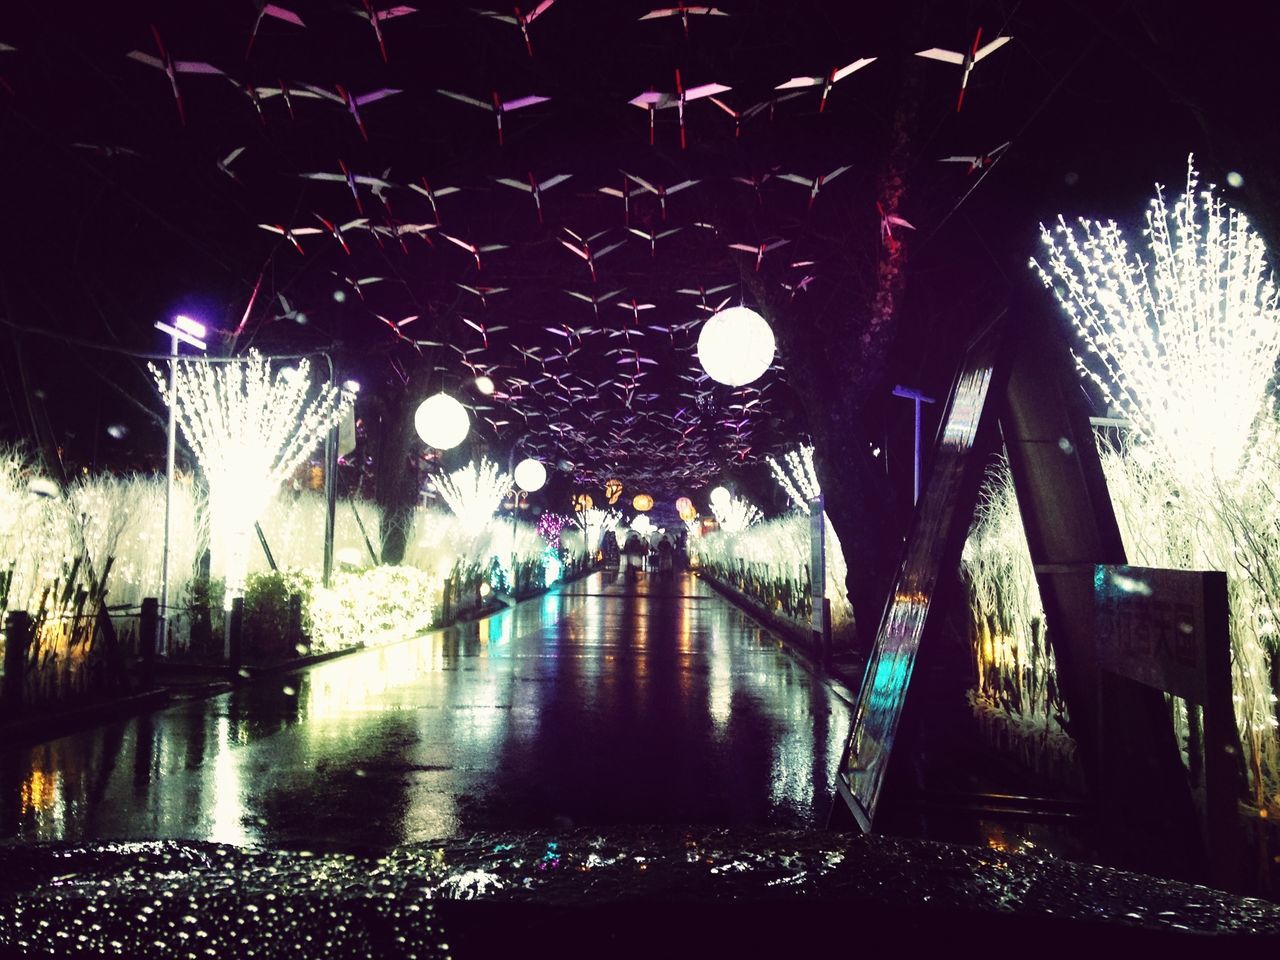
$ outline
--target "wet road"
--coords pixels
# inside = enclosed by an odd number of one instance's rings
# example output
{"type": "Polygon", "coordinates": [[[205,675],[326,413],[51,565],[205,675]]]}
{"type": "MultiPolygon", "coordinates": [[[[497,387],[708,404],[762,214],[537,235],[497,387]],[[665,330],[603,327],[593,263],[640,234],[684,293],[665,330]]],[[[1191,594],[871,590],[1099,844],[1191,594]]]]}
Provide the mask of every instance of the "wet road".
{"type": "Polygon", "coordinates": [[[596,575],[477,623],[353,655],[223,694],[31,747],[0,747],[0,836],[39,839],[181,838],[320,850],[370,850],[396,843],[464,836],[474,830],[589,827],[647,823],[808,827],[825,818],[849,721],[848,708],[748,618],[689,575],[628,585],[610,572],[596,575]]]}

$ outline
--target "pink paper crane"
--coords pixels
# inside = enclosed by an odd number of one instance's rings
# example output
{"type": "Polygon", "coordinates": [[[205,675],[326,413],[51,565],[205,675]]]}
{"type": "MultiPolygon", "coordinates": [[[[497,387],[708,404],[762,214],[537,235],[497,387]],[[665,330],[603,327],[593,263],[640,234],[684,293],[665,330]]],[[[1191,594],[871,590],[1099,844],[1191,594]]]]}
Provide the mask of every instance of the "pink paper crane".
{"type": "Polygon", "coordinates": [[[891,253],[896,253],[900,245],[899,241],[893,236],[892,227],[897,226],[906,229],[916,229],[912,224],[898,216],[886,213],[881,203],[877,201],[876,205],[880,220],[880,231],[882,241],[891,253]]]}
{"type": "Polygon", "coordinates": [[[505,101],[501,99],[496,91],[493,92],[491,102],[486,101],[455,92],[437,88],[437,93],[482,109],[491,110],[495,117],[499,147],[504,144],[503,124],[502,120],[503,114],[547,101],[551,98],[534,95],[527,96],[505,101]]]}
{"type": "Polygon", "coordinates": [[[156,57],[138,50],[128,52],[127,57],[141,63],[163,71],[168,77],[179,115],[181,124],[186,126],[184,103],[177,82],[177,74],[182,73],[224,76],[223,71],[207,63],[196,61],[178,61],[171,58],[164,45],[156,25],[151,25],[151,31],[160,55],[156,57]]]}
{"type": "Polygon", "coordinates": [[[732,249],[756,255],[755,272],[759,272],[765,254],[790,243],[790,239],[775,239],[770,241],[765,241],[754,245],[748,244],[734,243],[727,245],[732,249]]]}
{"type": "Polygon", "coordinates": [[[1000,36],[983,46],[980,45],[983,29],[979,28],[970,47],[963,53],[935,47],[917,52],[919,56],[961,66],[962,72],[956,109],[959,113],[963,104],[966,88],[971,74],[977,63],[1011,40],[1010,36],[1000,36]]]}
{"type": "Polygon", "coordinates": [[[823,112],[829,95],[835,83],[873,62],[879,58],[861,58],[845,66],[832,69],[829,73],[823,76],[794,77],[774,88],[778,90],[792,89],[818,86],[822,87],[819,105],[819,112],[823,112]]]}
{"type": "Polygon", "coordinates": [[[441,223],[437,202],[437,198],[460,192],[460,187],[450,186],[432,188],[426,178],[422,176],[421,185],[410,183],[409,188],[428,198],[437,225],[441,223]]]}
{"type": "Polygon", "coordinates": [[[476,10],[475,12],[501,22],[507,23],[518,27],[524,40],[529,57],[533,57],[533,50],[528,26],[551,7],[556,0],[542,0],[535,7],[526,14],[518,6],[514,7],[514,16],[483,10],[476,10]]]}
{"type": "Polygon", "coordinates": [[[505,287],[478,286],[473,286],[457,282],[456,286],[479,297],[484,308],[487,309],[487,301],[488,297],[507,291],[511,288],[505,287]]]}
{"type": "Polygon", "coordinates": [[[257,225],[263,229],[280,235],[291,242],[300,255],[305,253],[297,237],[300,236],[319,234],[323,232],[320,228],[302,227],[290,228],[282,225],[261,223],[257,225]]]}
{"type": "Polygon", "coordinates": [[[379,46],[384,63],[389,63],[384,36],[381,26],[381,22],[418,12],[417,8],[405,5],[399,5],[382,9],[375,9],[369,0],[361,0],[362,9],[351,11],[370,22],[379,46]]]}
{"type": "Polygon", "coordinates": [[[700,180],[686,180],[669,187],[659,184],[653,184],[639,177],[623,171],[624,176],[659,199],[661,219],[665,222],[667,218],[666,200],[668,196],[679,192],[697,184],[700,180]]]}
{"type": "Polygon", "coordinates": [[[682,150],[686,148],[687,141],[684,117],[684,109],[686,102],[730,91],[731,87],[717,83],[710,83],[688,88],[684,87],[680,70],[676,68],[675,75],[676,90],[674,94],[651,90],[641,94],[629,101],[630,104],[648,110],[650,117],[650,144],[653,145],[655,136],[654,123],[655,110],[673,107],[677,108],[682,150]]]}
{"type": "Polygon", "coordinates": [[[593,282],[597,280],[595,261],[622,246],[626,239],[593,251],[591,244],[596,240],[605,235],[608,231],[601,231],[585,239],[567,228],[561,228],[571,237],[573,242],[560,237],[560,242],[569,250],[584,260],[588,265],[593,282]]]}
{"type": "Polygon", "coordinates": [[[777,179],[798,184],[810,188],[808,204],[808,209],[811,209],[822,186],[848,170],[851,169],[851,165],[845,165],[836,168],[829,173],[815,178],[808,178],[794,174],[779,174],[777,179]]]}
{"type": "Polygon", "coordinates": [[[802,95],[798,92],[793,92],[782,96],[771,98],[741,110],[736,110],[722,99],[714,96],[709,97],[710,101],[735,120],[735,138],[740,137],[743,121],[748,120],[768,109],[772,121],[774,109],[777,104],[802,95]]]}
{"type": "Polygon", "coordinates": [[[569,174],[554,175],[543,181],[537,181],[531,171],[527,176],[527,182],[509,178],[496,178],[497,182],[528,193],[532,196],[536,209],[539,224],[544,222],[542,202],[542,192],[551,188],[569,179],[573,175],[569,174]]]}
{"type": "Polygon", "coordinates": [[[689,6],[680,1],[675,7],[659,8],[649,11],[638,19],[642,21],[679,16],[681,20],[685,37],[689,37],[689,15],[714,16],[728,16],[728,14],[714,7],[704,6],[689,6]]]}
{"type": "Polygon", "coordinates": [[[601,294],[591,294],[570,290],[563,291],[571,296],[583,301],[591,305],[598,321],[599,318],[599,305],[606,302],[621,293],[623,289],[619,289],[601,294]]]}
{"type": "Polygon", "coordinates": [[[369,138],[358,108],[365,105],[402,92],[399,88],[383,88],[359,95],[354,95],[341,85],[335,85],[336,92],[308,84],[302,86],[317,96],[343,105],[351,115],[359,130],[363,139],[367,142],[369,138]]]}
{"type": "Polygon", "coordinates": [[[269,17],[301,27],[306,26],[298,14],[272,3],[262,3],[259,7],[258,15],[253,24],[245,53],[245,59],[249,58],[260,27],[264,18],[269,17]]]}
{"type": "Polygon", "coordinates": [[[955,162],[967,164],[967,174],[972,174],[977,171],[988,168],[993,165],[1010,145],[1008,141],[984,154],[975,156],[953,156],[940,158],[938,162],[955,162]]]}
{"type": "Polygon", "coordinates": [[[441,236],[472,254],[478,271],[483,270],[480,254],[504,250],[508,248],[505,244],[476,245],[440,231],[441,236]]]}

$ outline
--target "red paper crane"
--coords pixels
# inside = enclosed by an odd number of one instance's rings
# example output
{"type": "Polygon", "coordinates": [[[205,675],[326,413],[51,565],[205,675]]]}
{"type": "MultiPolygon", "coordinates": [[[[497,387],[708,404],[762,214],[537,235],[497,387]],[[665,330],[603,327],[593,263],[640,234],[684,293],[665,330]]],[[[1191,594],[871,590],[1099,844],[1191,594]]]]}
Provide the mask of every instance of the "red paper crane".
{"type": "Polygon", "coordinates": [[[779,248],[789,243],[790,239],[776,239],[771,241],[767,241],[752,245],[736,243],[729,244],[729,248],[756,255],[755,272],[759,272],[761,267],[764,254],[779,248]]]}
{"type": "Polygon", "coordinates": [[[509,178],[496,178],[497,182],[531,194],[535,205],[539,224],[543,223],[542,192],[563,182],[570,178],[572,174],[565,174],[555,175],[543,181],[537,181],[531,171],[526,182],[509,178]]]}
{"type": "Polygon", "coordinates": [[[829,95],[835,83],[878,59],[873,58],[861,58],[845,66],[832,69],[829,73],[823,76],[795,77],[775,87],[778,90],[802,88],[821,85],[822,89],[819,106],[819,112],[823,112],[829,95]]]}
{"type": "Polygon", "coordinates": [[[681,2],[674,7],[653,9],[639,18],[640,21],[680,16],[686,40],[689,36],[689,15],[716,16],[728,16],[728,14],[714,7],[704,6],[688,6],[681,2]]]}
{"type": "Polygon", "coordinates": [[[851,165],[844,165],[833,170],[829,173],[815,178],[808,178],[794,174],[779,174],[778,179],[798,184],[810,188],[808,204],[808,209],[811,209],[822,186],[848,170],[851,169],[851,165]]]}
{"type": "Polygon", "coordinates": [[[887,246],[891,253],[896,253],[900,245],[899,241],[893,236],[892,227],[897,226],[907,229],[917,229],[904,219],[895,215],[886,213],[881,203],[877,201],[876,205],[880,220],[880,230],[882,242],[887,246]]]}
{"type": "Polygon", "coordinates": [[[704,84],[686,89],[683,84],[680,70],[676,69],[675,74],[676,92],[672,94],[652,90],[641,94],[629,101],[632,105],[647,109],[650,115],[650,144],[654,144],[654,114],[656,110],[672,107],[677,108],[682,150],[687,147],[687,141],[684,117],[684,109],[686,102],[729,91],[731,87],[717,83],[704,84]]]}
{"type": "Polygon", "coordinates": [[[157,28],[151,24],[151,31],[160,55],[156,57],[137,50],[132,51],[126,56],[136,61],[163,71],[168,77],[179,115],[181,124],[186,125],[184,105],[177,81],[177,74],[184,73],[222,76],[223,72],[210,64],[197,61],[177,61],[172,59],[166,49],[157,28]]]}
{"type": "Polygon", "coordinates": [[[356,14],[369,20],[377,40],[384,63],[389,63],[384,36],[380,25],[383,21],[418,12],[416,8],[404,5],[399,5],[379,10],[375,10],[369,0],[361,0],[363,9],[352,11],[356,14]]]}
{"type": "Polygon", "coordinates": [[[551,98],[534,95],[527,96],[505,101],[501,99],[496,91],[492,93],[491,103],[486,101],[455,92],[437,88],[437,93],[482,109],[491,110],[495,117],[499,147],[503,145],[504,141],[502,118],[504,114],[522,108],[548,101],[551,98]]]}
{"type": "Polygon", "coordinates": [[[595,261],[623,245],[625,239],[597,250],[592,249],[591,244],[596,240],[605,235],[608,231],[601,231],[585,239],[567,228],[562,229],[572,238],[573,242],[560,238],[560,242],[569,250],[587,262],[593,282],[597,280],[595,261]]]}
{"type": "Polygon", "coordinates": [[[518,6],[514,7],[514,16],[506,15],[488,11],[478,10],[476,12],[496,20],[516,26],[520,29],[529,56],[533,57],[533,52],[529,30],[529,25],[551,7],[556,0],[542,0],[535,7],[526,14],[518,6]]]}
{"type": "Polygon", "coordinates": [[[956,108],[957,112],[961,111],[968,81],[976,64],[1012,39],[1008,36],[999,36],[984,46],[980,46],[982,31],[979,27],[971,46],[963,53],[940,48],[932,48],[917,52],[915,55],[961,66],[962,74],[956,108]]]}
{"type": "Polygon", "coordinates": [[[940,158],[938,162],[958,162],[967,164],[967,174],[972,174],[979,170],[988,168],[993,165],[1010,145],[1008,141],[984,154],[975,156],[953,156],[940,158]]]}

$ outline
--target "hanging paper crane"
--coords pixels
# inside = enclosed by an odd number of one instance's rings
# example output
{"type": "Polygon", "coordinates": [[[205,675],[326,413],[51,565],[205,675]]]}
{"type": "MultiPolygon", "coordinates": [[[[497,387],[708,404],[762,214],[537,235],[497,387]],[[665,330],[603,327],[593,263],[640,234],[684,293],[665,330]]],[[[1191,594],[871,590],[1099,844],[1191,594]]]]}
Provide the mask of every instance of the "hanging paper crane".
{"type": "Polygon", "coordinates": [[[962,53],[940,48],[932,48],[917,52],[915,55],[961,66],[962,72],[956,108],[957,112],[961,111],[968,81],[973,70],[977,63],[1011,40],[1010,36],[999,36],[984,46],[980,46],[983,29],[979,28],[969,49],[962,53]]]}

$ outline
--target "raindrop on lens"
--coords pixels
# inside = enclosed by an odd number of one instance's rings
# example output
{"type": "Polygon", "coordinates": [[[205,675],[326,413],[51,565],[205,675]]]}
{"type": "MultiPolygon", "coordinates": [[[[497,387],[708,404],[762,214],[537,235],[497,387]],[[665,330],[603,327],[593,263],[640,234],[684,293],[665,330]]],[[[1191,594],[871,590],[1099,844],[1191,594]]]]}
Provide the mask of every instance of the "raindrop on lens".
{"type": "Polygon", "coordinates": [[[124,425],[118,424],[112,424],[107,427],[106,431],[111,438],[119,440],[122,439],[127,435],[128,431],[124,425]]]}

